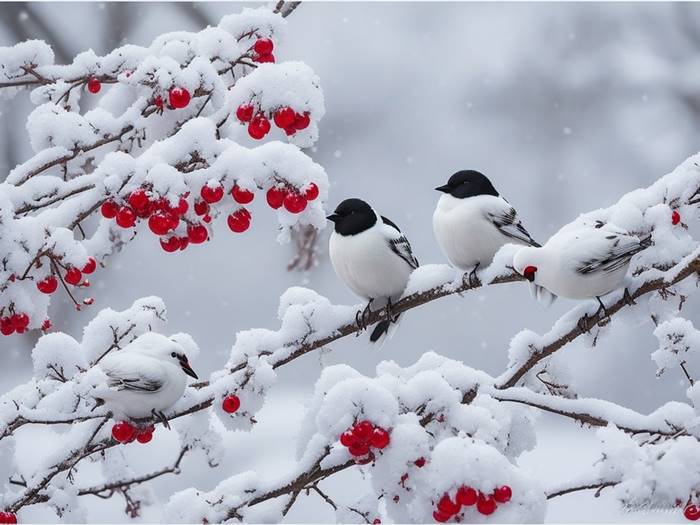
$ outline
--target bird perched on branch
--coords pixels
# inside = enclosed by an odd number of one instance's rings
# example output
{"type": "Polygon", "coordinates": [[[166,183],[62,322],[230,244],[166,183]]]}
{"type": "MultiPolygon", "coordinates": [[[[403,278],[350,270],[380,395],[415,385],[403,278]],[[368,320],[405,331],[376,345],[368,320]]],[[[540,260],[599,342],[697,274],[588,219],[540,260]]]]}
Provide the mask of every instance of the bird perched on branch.
{"type": "Polygon", "coordinates": [[[93,396],[104,401],[115,412],[135,419],[154,416],[168,426],[164,412],[172,407],[182,396],[186,386],[187,376],[198,379],[190,364],[182,346],[178,343],[160,334],[149,332],[137,338],[121,350],[110,353],[101,360],[97,366],[106,376],[108,384],[97,386],[93,396]]]}
{"type": "MultiPolygon", "coordinates": [[[[463,271],[471,270],[470,279],[475,277],[477,268],[490,265],[494,256],[503,245],[510,243],[536,247],[540,246],[531,236],[520,221],[514,208],[501,196],[487,177],[478,171],[470,170],[463,170],[452,175],[446,184],[435,189],[443,194],[438,201],[433,217],[433,228],[435,236],[443,252],[453,266],[463,271]]],[[[539,300],[550,305],[556,297],[539,287],[531,286],[532,293],[539,300]]]]}
{"type": "MultiPolygon", "coordinates": [[[[545,288],[556,295],[573,299],[597,299],[602,310],[606,311],[600,297],[622,286],[632,257],[652,244],[650,236],[641,239],[624,231],[585,226],[565,228],[550,238],[543,247],[524,247],[515,254],[513,263],[514,269],[529,281],[545,288]]],[[[631,302],[629,294],[625,289],[625,297],[631,302]]]]}
{"type": "Polygon", "coordinates": [[[387,318],[379,322],[369,337],[372,342],[379,340],[399,318],[392,311],[392,301],[396,301],[404,292],[411,273],[420,265],[413,254],[409,241],[394,222],[376,213],[369,204],[359,199],[347,199],[340,203],[334,212],[326,218],[334,223],[334,230],[330,237],[329,250],[331,262],[337,275],[355,294],[368,301],[367,308],[357,316],[358,327],[364,328],[366,316],[371,312],[370,308],[373,301],[379,299],[386,300],[387,318]]]}

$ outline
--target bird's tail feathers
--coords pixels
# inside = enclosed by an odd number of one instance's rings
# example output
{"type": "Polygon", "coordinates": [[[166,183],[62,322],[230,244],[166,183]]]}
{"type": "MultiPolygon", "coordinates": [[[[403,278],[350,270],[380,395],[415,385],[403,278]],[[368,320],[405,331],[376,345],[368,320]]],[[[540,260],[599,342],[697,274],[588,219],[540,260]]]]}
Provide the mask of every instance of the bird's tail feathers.
{"type": "Polygon", "coordinates": [[[554,303],[557,298],[557,296],[545,288],[536,284],[531,282],[529,287],[532,297],[536,299],[540,303],[548,307],[554,303]]]}

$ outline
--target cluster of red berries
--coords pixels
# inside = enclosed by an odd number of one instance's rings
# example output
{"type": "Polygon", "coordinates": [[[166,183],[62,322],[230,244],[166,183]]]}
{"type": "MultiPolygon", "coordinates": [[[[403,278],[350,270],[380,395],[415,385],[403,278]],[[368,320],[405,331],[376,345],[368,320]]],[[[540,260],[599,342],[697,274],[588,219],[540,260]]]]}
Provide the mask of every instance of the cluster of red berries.
{"type": "Polygon", "coordinates": [[[507,503],[512,498],[512,491],[509,486],[504,485],[495,489],[492,494],[485,494],[471,487],[465,486],[461,486],[456,492],[453,500],[448,493],[445,493],[436,505],[436,509],[433,513],[433,517],[436,522],[445,523],[461,512],[461,508],[476,505],[476,510],[481,514],[485,516],[493,514],[496,511],[498,503],[507,503]]]}
{"type": "Polygon", "coordinates": [[[673,210],[671,217],[671,221],[674,226],[679,224],[681,220],[680,214],[677,210],[673,210]]]}
{"type": "Polygon", "coordinates": [[[0,512],[0,524],[11,524],[13,525],[18,523],[17,518],[15,514],[11,512],[0,512]]]}
{"type": "MultiPolygon", "coordinates": [[[[91,274],[96,270],[97,264],[96,260],[90,256],[87,263],[80,269],[72,266],[67,268],[66,272],[63,278],[65,282],[74,286],[89,286],[89,282],[87,280],[83,281],[83,274],[91,274]]],[[[58,281],[55,275],[52,274],[36,283],[37,289],[44,294],[52,294],[58,289],[58,281]]]]}
{"type": "Polygon", "coordinates": [[[355,458],[356,463],[363,464],[368,463],[374,459],[374,454],[370,448],[383,449],[390,444],[390,435],[388,431],[381,427],[375,425],[369,421],[364,420],[356,423],[349,429],[344,432],[340,435],[340,442],[343,446],[347,447],[350,454],[355,458]]]}
{"type": "Polygon", "coordinates": [[[278,209],[283,206],[289,212],[294,214],[302,212],[306,207],[308,202],[316,199],[319,194],[319,189],[315,183],[311,183],[300,190],[293,188],[274,186],[267,191],[266,198],[267,202],[270,207],[274,209],[278,209]]]}
{"type": "Polygon", "coordinates": [[[112,430],[112,437],[118,442],[124,444],[130,443],[134,441],[144,444],[150,442],[152,439],[155,428],[153,424],[143,428],[137,427],[126,421],[122,421],[113,425],[112,430]]]}
{"type": "Polygon", "coordinates": [[[281,107],[274,111],[267,113],[261,110],[256,111],[256,107],[251,103],[243,103],[236,109],[236,115],[239,121],[248,124],[248,133],[253,139],[260,140],[271,130],[271,126],[270,119],[272,119],[277,127],[284,130],[287,135],[292,135],[299,131],[307,128],[311,122],[309,112],[298,113],[292,108],[288,106],[281,107]]]}
{"type": "MultiPolygon", "coordinates": [[[[191,94],[187,89],[180,87],[173,87],[168,92],[168,97],[169,109],[181,109],[187,107],[191,100],[191,94]]],[[[152,101],[161,113],[165,109],[165,103],[163,98],[161,95],[157,95],[152,101]]]]}
{"type": "Polygon", "coordinates": [[[684,517],[691,521],[697,521],[700,517],[700,509],[697,505],[693,504],[688,504],[684,509],[684,517]]]}
{"type": "Polygon", "coordinates": [[[274,44],[272,40],[268,38],[260,38],[256,40],[253,46],[253,50],[255,53],[253,60],[258,63],[275,63],[275,58],[272,53],[274,48],[274,44]]]}
{"type": "Polygon", "coordinates": [[[8,336],[14,333],[22,334],[27,330],[30,320],[28,314],[15,312],[10,315],[0,318],[0,333],[3,335],[8,336]]]}
{"type": "Polygon", "coordinates": [[[222,402],[222,409],[226,412],[230,414],[234,413],[240,408],[241,404],[239,397],[235,395],[231,394],[225,397],[222,402]]]}

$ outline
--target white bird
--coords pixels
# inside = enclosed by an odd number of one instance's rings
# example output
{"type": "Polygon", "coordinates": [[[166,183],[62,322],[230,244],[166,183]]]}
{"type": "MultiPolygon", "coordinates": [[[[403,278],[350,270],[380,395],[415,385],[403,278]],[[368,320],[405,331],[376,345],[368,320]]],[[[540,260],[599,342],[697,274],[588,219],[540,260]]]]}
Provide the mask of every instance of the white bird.
{"type": "MultiPolygon", "coordinates": [[[[501,197],[489,179],[480,172],[472,170],[463,170],[452,175],[446,184],[435,189],[443,193],[438,202],[433,215],[433,231],[442,251],[453,266],[463,271],[472,269],[472,275],[477,268],[490,265],[494,256],[502,246],[510,243],[536,247],[540,246],[530,235],[520,221],[514,208],[505,199],[501,197]]],[[[550,305],[556,297],[539,287],[531,286],[532,293],[539,300],[550,305]]]]}
{"type": "Polygon", "coordinates": [[[588,226],[578,227],[568,227],[563,229],[549,239],[543,247],[524,247],[515,254],[513,263],[514,269],[529,281],[545,288],[556,295],[573,299],[588,299],[597,298],[604,310],[600,297],[622,286],[632,257],[651,245],[651,237],[641,239],[624,231],[588,226]]]}
{"type": "Polygon", "coordinates": [[[419,264],[413,254],[409,241],[396,225],[385,217],[379,215],[365,202],[359,199],[346,199],[327,218],[334,223],[334,230],[330,237],[329,248],[330,259],[337,276],[357,295],[369,302],[361,316],[358,311],[358,326],[364,327],[364,317],[369,311],[371,303],[377,299],[386,300],[388,319],[379,322],[370,336],[371,342],[376,342],[399,317],[391,312],[392,301],[396,301],[403,293],[413,270],[417,268],[419,264]]]}
{"type": "Polygon", "coordinates": [[[163,413],[174,405],[183,396],[188,376],[199,379],[191,367],[182,346],[178,343],[160,334],[150,332],[140,336],[122,349],[108,354],[96,365],[107,376],[107,385],[101,385],[94,391],[94,397],[103,400],[116,413],[135,419],[155,416],[167,425],[167,420],[163,413]]]}

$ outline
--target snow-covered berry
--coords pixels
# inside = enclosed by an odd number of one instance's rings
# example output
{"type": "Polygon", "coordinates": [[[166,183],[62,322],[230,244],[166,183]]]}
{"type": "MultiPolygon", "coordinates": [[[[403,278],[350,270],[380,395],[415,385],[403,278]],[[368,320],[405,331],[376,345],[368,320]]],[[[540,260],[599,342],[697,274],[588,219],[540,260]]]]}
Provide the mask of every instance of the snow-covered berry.
{"type": "Polygon", "coordinates": [[[318,186],[314,183],[312,182],[305,188],[304,193],[304,197],[309,201],[315,200],[319,195],[319,190],[318,186]]]}
{"type": "Polygon", "coordinates": [[[271,127],[269,120],[261,113],[258,113],[250,122],[248,126],[248,132],[251,137],[256,140],[260,140],[270,131],[271,127]]]}
{"type": "Polygon", "coordinates": [[[480,514],[485,515],[489,515],[493,513],[497,509],[497,504],[493,496],[479,493],[476,505],[477,510],[480,514]]]}
{"type": "Polygon", "coordinates": [[[293,214],[301,213],[305,209],[307,205],[307,199],[302,195],[296,192],[288,192],[285,196],[283,201],[285,209],[289,212],[293,214]]]}
{"type": "Polygon", "coordinates": [[[462,506],[471,506],[477,503],[478,497],[477,491],[470,487],[466,486],[462,486],[458,488],[456,494],[455,499],[458,504],[462,506]]]}
{"type": "Polygon", "coordinates": [[[195,244],[199,244],[205,242],[208,238],[208,233],[207,229],[204,225],[200,224],[193,224],[188,226],[187,231],[189,242],[195,244]]]}
{"type": "Polygon", "coordinates": [[[217,182],[212,185],[206,184],[202,187],[200,192],[201,196],[206,202],[210,204],[215,203],[219,201],[223,198],[224,191],[223,186],[217,182]]]}
{"type": "Polygon", "coordinates": [[[232,232],[241,233],[245,231],[250,227],[251,219],[251,215],[249,211],[244,208],[240,208],[234,212],[229,215],[227,219],[227,223],[232,232]]]}
{"type": "Polygon", "coordinates": [[[119,207],[115,202],[111,200],[107,200],[102,204],[100,208],[102,216],[108,219],[116,218],[119,207]]]}
{"type": "Polygon", "coordinates": [[[286,106],[288,107],[283,107],[277,110],[274,115],[274,121],[276,126],[282,129],[286,129],[295,124],[296,118],[296,114],[293,108],[286,106]]]}
{"type": "Polygon", "coordinates": [[[175,87],[169,90],[169,102],[172,107],[176,109],[181,109],[186,107],[190,104],[191,96],[187,89],[178,87],[175,87]]]}
{"type": "Polygon", "coordinates": [[[97,78],[93,77],[92,77],[88,80],[87,84],[87,88],[90,93],[95,94],[99,93],[101,89],[101,83],[97,78]]]}
{"type": "Polygon", "coordinates": [[[121,206],[116,215],[116,222],[120,227],[125,228],[130,228],[135,226],[136,220],[136,214],[133,209],[129,206],[121,206]]]}
{"type": "Polygon", "coordinates": [[[65,282],[74,286],[79,284],[82,278],[82,272],[78,268],[74,267],[70,267],[67,271],[64,277],[65,282]]]}
{"type": "Polygon", "coordinates": [[[115,424],[112,428],[112,436],[117,442],[122,443],[126,443],[132,440],[136,437],[136,431],[135,427],[128,422],[123,421],[115,424]]]}
{"type": "Polygon", "coordinates": [[[230,413],[234,413],[240,408],[241,404],[239,397],[232,394],[225,397],[222,402],[222,408],[225,412],[230,413]]]}
{"type": "Polygon", "coordinates": [[[17,518],[15,514],[11,512],[0,512],[0,524],[4,524],[13,525],[18,523],[17,518]]]}
{"type": "Polygon", "coordinates": [[[493,496],[496,502],[501,503],[506,503],[511,500],[512,494],[512,490],[508,485],[504,485],[499,487],[494,490],[493,496]]]}
{"type": "Polygon", "coordinates": [[[383,449],[389,444],[390,440],[390,434],[383,428],[378,427],[373,430],[369,440],[371,446],[379,449],[383,449]]]}
{"type": "Polygon", "coordinates": [[[248,103],[243,103],[237,108],[236,113],[237,118],[240,122],[247,123],[251,121],[255,112],[255,108],[252,104],[248,103]]]}
{"type": "Polygon", "coordinates": [[[254,200],[254,194],[253,192],[243,188],[241,188],[235,184],[231,191],[231,195],[236,202],[240,204],[248,204],[254,200]]]}
{"type": "Polygon", "coordinates": [[[274,46],[274,42],[269,38],[260,38],[256,40],[253,46],[253,50],[258,54],[263,55],[272,53],[274,46]]]}
{"type": "Polygon", "coordinates": [[[283,205],[287,192],[284,188],[275,187],[271,187],[267,192],[266,197],[267,202],[270,207],[274,209],[279,209],[283,205]]]}
{"type": "Polygon", "coordinates": [[[82,271],[82,273],[87,274],[91,274],[95,271],[97,266],[97,262],[94,257],[90,256],[89,255],[87,263],[83,266],[82,271]]]}
{"type": "Polygon", "coordinates": [[[42,280],[37,282],[37,289],[41,292],[45,294],[50,294],[54,293],[57,289],[58,285],[58,281],[54,275],[50,275],[42,280]]]}
{"type": "Polygon", "coordinates": [[[685,507],[684,512],[684,517],[689,520],[694,521],[700,519],[700,508],[694,504],[690,504],[685,507]]]}

